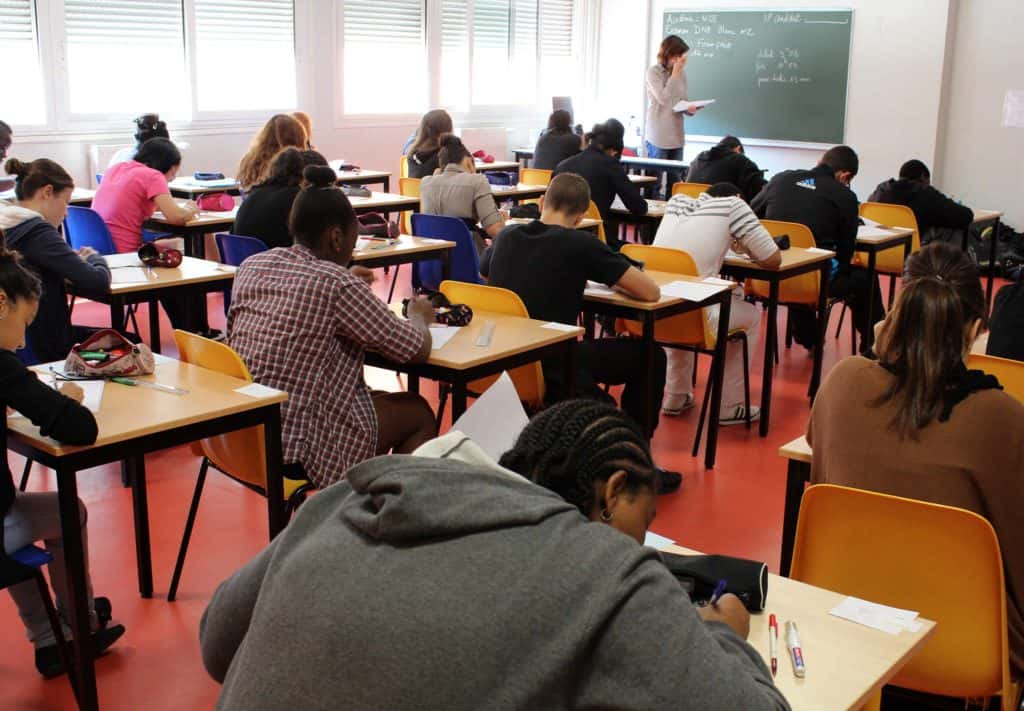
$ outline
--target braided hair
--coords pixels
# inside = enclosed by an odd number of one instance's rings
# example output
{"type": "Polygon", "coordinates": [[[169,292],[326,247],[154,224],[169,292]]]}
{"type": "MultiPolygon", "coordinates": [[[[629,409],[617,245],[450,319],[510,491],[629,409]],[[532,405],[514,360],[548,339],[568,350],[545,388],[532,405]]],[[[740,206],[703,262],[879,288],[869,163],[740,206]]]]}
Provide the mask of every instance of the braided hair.
{"type": "Polygon", "coordinates": [[[647,440],[637,425],[617,408],[594,400],[577,399],[565,401],[548,408],[533,418],[519,436],[514,447],[502,456],[499,464],[558,494],[588,517],[596,504],[595,491],[598,482],[605,482],[618,471],[626,471],[625,491],[633,493],[643,488],[655,489],[657,485],[657,472],[653,463],[647,440]]]}

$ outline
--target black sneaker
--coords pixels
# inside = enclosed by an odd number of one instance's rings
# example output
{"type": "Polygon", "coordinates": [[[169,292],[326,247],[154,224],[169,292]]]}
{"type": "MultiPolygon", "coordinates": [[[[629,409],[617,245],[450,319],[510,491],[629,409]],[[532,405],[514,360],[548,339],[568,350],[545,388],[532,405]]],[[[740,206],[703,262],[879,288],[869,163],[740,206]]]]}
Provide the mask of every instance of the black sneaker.
{"type": "MultiPolygon", "coordinates": [[[[53,644],[35,649],[35,664],[38,671],[45,679],[52,679],[65,673],[65,669],[60,657],[57,644],[53,644]]],[[[91,637],[94,657],[99,657],[125,633],[125,626],[117,624],[94,632],[91,637]]]]}
{"type": "Polygon", "coordinates": [[[658,468],[659,480],[657,491],[658,495],[674,493],[680,488],[682,481],[682,477],[681,473],[675,471],[658,468]]]}
{"type": "Polygon", "coordinates": [[[109,598],[103,597],[94,597],[94,610],[97,616],[100,630],[106,628],[112,617],[112,608],[109,598]]]}

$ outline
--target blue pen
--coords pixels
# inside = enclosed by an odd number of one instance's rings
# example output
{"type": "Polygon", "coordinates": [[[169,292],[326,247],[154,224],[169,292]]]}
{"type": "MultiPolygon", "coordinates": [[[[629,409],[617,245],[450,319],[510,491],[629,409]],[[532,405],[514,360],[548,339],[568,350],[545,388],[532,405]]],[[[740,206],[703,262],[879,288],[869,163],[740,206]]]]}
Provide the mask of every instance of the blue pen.
{"type": "Polygon", "coordinates": [[[727,584],[727,580],[721,579],[714,590],[709,603],[712,606],[716,605],[719,600],[725,592],[727,584]]]}

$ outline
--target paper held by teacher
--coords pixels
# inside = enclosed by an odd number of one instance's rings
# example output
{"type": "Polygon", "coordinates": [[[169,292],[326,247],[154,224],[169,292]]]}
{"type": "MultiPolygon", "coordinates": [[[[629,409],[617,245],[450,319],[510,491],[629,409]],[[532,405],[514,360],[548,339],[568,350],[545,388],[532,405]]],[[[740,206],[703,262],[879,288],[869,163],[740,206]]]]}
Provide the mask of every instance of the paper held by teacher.
{"type": "Polygon", "coordinates": [[[680,100],[674,107],[674,111],[681,112],[693,111],[708,105],[715,103],[716,99],[711,99],[709,100],[702,100],[694,101],[680,100]]]}

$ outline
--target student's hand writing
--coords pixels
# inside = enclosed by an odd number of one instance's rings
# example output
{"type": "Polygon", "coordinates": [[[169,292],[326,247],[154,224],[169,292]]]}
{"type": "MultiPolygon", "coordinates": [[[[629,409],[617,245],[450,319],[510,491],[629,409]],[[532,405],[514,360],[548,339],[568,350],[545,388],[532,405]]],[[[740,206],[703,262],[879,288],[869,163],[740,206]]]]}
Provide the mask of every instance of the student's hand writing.
{"type": "Polygon", "coordinates": [[[750,617],[749,613],[735,594],[727,593],[720,598],[716,604],[698,608],[698,612],[705,621],[717,621],[725,623],[742,638],[745,640],[749,637],[750,617]]]}
{"type": "Polygon", "coordinates": [[[375,282],[376,278],[375,272],[371,269],[359,265],[350,266],[350,271],[353,275],[362,280],[369,285],[371,285],[375,282]]]}
{"type": "Polygon", "coordinates": [[[84,398],[84,392],[82,388],[76,384],[71,382],[65,382],[58,388],[63,395],[81,403],[84,398]]]}
{"type": "Polygon", "coordinates": [[[431,324],[434,320],[434,312],[432,303],[425,297],[417,297],[408,303],[407,312],[410,320],[420,319],[424,324],[431,324]]]}
{"type": "Polygon", "coordinates": [[[87,260],[89,256],[97,255],[98,251],[90,247],[84,246],[76,250],[77,255],[84,260],[87,260]]]}

